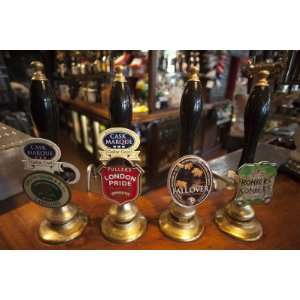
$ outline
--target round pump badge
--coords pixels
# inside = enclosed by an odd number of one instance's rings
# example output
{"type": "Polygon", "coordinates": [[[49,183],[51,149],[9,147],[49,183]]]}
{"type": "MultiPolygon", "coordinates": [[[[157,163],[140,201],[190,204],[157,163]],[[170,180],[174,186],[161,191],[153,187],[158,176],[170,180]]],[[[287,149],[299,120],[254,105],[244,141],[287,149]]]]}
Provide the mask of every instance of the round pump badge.
{"type": "Polygon", "coordinates": [[[169,172],[168,177],[168,188],[171,195],[173,199],[178,205],[186,207],[193,207],[198,205],[204,201],[209,194],[212,188],[213,180],[212,173],[209,166],[204,160],[197,156],[193,155],[187,155],[183,156],[173,163],[169,172]]]}
{"type": "Polygon", "coordinates": [[[69,202],[71,197],[71,193],[69,188],[67,184],[58,176],[47,172],[42,171],[38,171],[30,174],[24,178],[23,183],[23,187],[24,191],[31,200],[42,206],[49,208],[54,208],[61,207],[65,205],[69,202]]]}

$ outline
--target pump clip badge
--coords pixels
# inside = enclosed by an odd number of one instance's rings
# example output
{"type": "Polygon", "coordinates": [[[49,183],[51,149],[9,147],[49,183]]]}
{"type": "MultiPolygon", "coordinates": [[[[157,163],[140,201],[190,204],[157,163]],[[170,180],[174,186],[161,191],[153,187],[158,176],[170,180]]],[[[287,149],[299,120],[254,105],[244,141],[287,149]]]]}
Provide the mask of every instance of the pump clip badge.
{"type": "Polygon", "coordinates": [[[25,170],[38,171],[46,171],[61,176],[68,184],[73,184],[79,181],[80,177],[80,173],[76,166],[70,163],[66,162],[60,162],[61,152],[60,148],[54,143],[46,139],[38,138],[33,138],[26,141],[23,145],[22,150],[24,166],[25,170]]]}
{"type": "Polygon", "coordinates": [[[103,131],[100,135],[99,140],[100,148],[103,149],[99,151],[100,155],[100,159],[102,162],[106,162],[111,159],[117,157],[126,159],[132,161],[140,161],[139,155],[140,151],[136,151],[140,144],[140,139],[138,135],[133,131],[125,128],[119,127],[114,127],[103,131]]]}
{"type": "Polygon", "coordinates": [[[31,200],[40,205],[44,207],[50,208],[54,208],[61,207],[65,205],[70,201],[71,195],[70,189],[63,179],[56,175],[43,171],[37,171],[31,173],[24,178],[23,183],[23,187],[24,191],[31,200]]]}
{"type": "Polygon", "coordinates": [[[212,188],[213,180],[212,173],[207,163],[199,157],[194,155],[187,155],[183,156],[174,162],[170,169],[168,176],[168,189],[174,201],[179,205],[185,207],[194,207],[198,205],[204,201],[209,194],[212,188]]]}
{"type": "Polygon", "coordinates": [[[129,202],[133,201],[139,196],[141,187],[141,181],[140,181],[143,170],[138,166],[123,166],[125,165],[120,166],[104,166],[100,168],[99,173],[101,177],[102,190],[104,195],[107,199],[112,201],[120,205],[129,202]]]}
{"type": "Polygon", "coordinates": [[[261,161],[263,162],[242,165],[238,170],[239,179],[237,193],[237,197],[235,197],[235,201],[241,205],[245,205],[253,203],[269,203],[271,200],[273,192],[273,187],[276,175],[277,175],[277,165],[274,163],[267,162],[261,161]]]}

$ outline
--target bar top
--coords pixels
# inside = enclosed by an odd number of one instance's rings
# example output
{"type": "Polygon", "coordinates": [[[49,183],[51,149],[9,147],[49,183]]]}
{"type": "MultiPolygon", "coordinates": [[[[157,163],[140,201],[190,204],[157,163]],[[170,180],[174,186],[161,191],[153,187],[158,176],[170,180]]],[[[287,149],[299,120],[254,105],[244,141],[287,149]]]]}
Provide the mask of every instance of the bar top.
{"type": "Polygon", "coordinates": [[[232,198],[233,192],[229,190],[224,190],[220,192],[213,192],[204,203],[198,207],[198,214],[202,217],[205,227],[205,231],[198,241],[182,243],[171,240],[161,233],[158,226],[158,216],[167,206],[171,199],[165,187],[157,189],[146,194],[137,201],[139,208],[148,220],[148,228],[145,234],[137,241],[127,244],[115,244],[106,240],[100,232],[100,221],[106,213],[110,203],[106,201],[98,194],[73,191],[73,201],[78,204],[89,215],[89,223],[83,234],[75,240],[62,245],[47,245],[39,240],[37,232],[38,227],[44,215],[43,208],[29,201],[23,193],[0,203],[0,249],[125,249],[210,249],[300,249],[300,190],[298,182],[281,173],[275,180],[273,200],[267,205],[255,205],[256,217],[263,224],[264,234],[260,240],[253,242],[243,242],[228,236],[218,230],[213,220],[215,212],[232,198]]]}

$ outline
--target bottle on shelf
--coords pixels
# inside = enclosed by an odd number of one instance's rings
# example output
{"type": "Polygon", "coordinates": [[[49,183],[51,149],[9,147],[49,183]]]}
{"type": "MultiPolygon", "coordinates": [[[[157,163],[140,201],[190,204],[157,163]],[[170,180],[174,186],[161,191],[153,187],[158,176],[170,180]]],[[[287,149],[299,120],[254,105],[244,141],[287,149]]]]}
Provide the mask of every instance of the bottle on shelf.
{"type": "Polygon", "coordinates": [[[102,71],[101,56],[101,51],[96,51],[96,58],[93,64],[93,71],[95,74],[103,72],[102,71]]]}
{"type": "Polygon", "coordinates": [[[71,75],[74,75],[75,76],[79,74],[78,66],[77,61],[75,54],[72,54],[71,57],[71,75]]]}

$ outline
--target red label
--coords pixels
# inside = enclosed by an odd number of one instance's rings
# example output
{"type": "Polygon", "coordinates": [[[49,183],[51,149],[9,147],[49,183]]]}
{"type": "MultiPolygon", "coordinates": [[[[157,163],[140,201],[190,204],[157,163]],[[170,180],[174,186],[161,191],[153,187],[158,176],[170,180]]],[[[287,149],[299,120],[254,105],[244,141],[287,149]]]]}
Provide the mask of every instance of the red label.
{"type": "Polygon", "coordinates": [[[123,204],[135,200],[139,196],[140,192],[140,177],[142,173],[142,169],[138,167],[109,166],[104,166],[99,171],[101,178],[102,185],[102,189],[103,193],[107,199],[111,200],[119,204],[123,204]]]}

